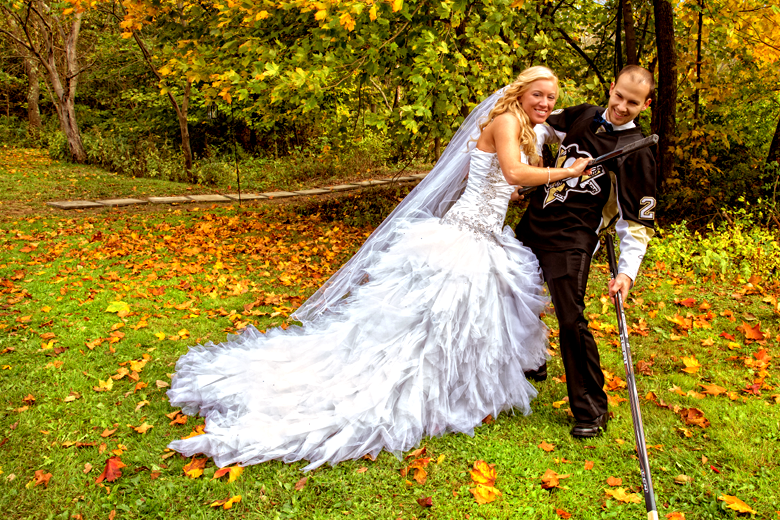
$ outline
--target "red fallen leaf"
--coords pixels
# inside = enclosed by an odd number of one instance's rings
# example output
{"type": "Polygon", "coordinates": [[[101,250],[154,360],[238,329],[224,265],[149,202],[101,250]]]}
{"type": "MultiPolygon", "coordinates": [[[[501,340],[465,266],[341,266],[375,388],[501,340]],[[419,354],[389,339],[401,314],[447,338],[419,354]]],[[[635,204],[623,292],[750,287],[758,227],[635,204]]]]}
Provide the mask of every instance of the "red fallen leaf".
{"type": "Polygon", "coordinates": [[[710,465],[711,470],[719,474],[722,472],[719,469],[712,465],[710,465]]]}
{"type": "Polygon", "coordinates": [[[308,478],[309,477],[305,477],[301,479],[295,484],[295,488],[297,491],[301,491],[305,486],[307,482],[308,478]]]}
{"type": "Polygon", "coordinates": [[[561,518],[566,519],[572,518],[572,514],[564,510],[560,509],[555,509],[556,515],[557,515],[561,518]]]}
{"type": "Polygon", "coordinates": [[[485,417],[482,422],[485,424],[489,425],[494,423],[495,421],[492,416],[493,415],[489,415],[485,417]]]}
{"type": "Polygon", "coordinates": [[[118,479],[121,475],[121,468],[126,467],[126,465],[122,462],[118,456],[110,457],[106,462],[106,466],[101,474],[95,481],[96,484],[100,483],[104,480],[112,482],[118,479]]]}
{"type": "Polygon", "coordinates": [[[688,298],[683,300],[679,300],[675,299],[675,303],[682,306],[689,308],[694,306],[696,302],[693,298],[688,298]]]}
{"type": "Polygon", "coordinates": [[[760,390],[762,386],[761,382],[758,383],[748,384],[742,391],[749,394],[758,396],[762,394],[761,393],[760,390]]]}
{"type": "Polygon", "coordinates": [[[36,470],[34,476],[34,486],[38,486],[38,485],[42,484],[46,487],[48,487],[49,480],[51,479],[52,475],[51,473],[44,473],[44,470],[36,470]]]}
{"type": "Polygon", "coordinates": [[[428,496],[429,497],[424,497],[417,499],[417,503],[422,507],[432,507],[432,497],[428,496]]]}
{"type": "Polygon", "coordinates": [[[730,341],[736,341],[736,338],[732,335],[728,333],[724,332],[723,332],[718,336],[721,337],[722,337],[730,341]]]}

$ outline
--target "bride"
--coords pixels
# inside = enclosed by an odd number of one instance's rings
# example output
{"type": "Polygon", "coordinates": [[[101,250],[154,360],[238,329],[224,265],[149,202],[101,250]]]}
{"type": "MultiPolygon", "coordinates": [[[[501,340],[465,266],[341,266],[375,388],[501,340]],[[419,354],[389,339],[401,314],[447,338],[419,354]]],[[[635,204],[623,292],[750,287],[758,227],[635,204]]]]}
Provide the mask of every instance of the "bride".
{"type": "Polygon", "coordinates": [[[522,72],[515,82],[489,97],[465,120],[434,169],[375,231],[357,253],[292,316],[304,325],[261,333],[251,326],[221,345],[194,346],[178,360],[169,397],[172,406],[181,406],[185,414],[205,416],[205,434],[171,442],[170,447],[186,455],[205,453],[220,467],[234,463],[255,464],[274,459],[286,462],[308,460],[305,470],[386,450],[397,454],[413,447],[426,435],[472,431],[487,415],[515,409],[530,414],[529,402],[537,394],[523,374],[540,366],[546,359],[546,328],[538,317],[545,304],[538,262],[530,250],[517,241],[509,227],[501,229],[514,185],[539,185],[582,174],[588,160],[581,159],[568,168],[538,168],[539,154],[533,126],[544,122],[554,106],[558,92],[557,77],[546,67],[532,67],[522,72]]]}

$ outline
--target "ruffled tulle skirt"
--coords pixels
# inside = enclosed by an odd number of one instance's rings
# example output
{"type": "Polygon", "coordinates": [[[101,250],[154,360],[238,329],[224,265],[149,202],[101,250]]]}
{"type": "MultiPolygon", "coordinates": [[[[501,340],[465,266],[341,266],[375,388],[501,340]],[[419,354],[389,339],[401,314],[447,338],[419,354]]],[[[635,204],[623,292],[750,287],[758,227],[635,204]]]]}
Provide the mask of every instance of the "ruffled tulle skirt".
{"type": "Polygon", "coordinates": [[[430,218],[402,224],[401,239],[372,260],[367,279],[336,310],[302,326],[259,333],[253,326],[219,345],[194,346],[178,360],[168,399],[190,416],[199,413],[206,418],[206,434],[172,442],[170,447],[188,456],[198,453],[207,454],[219,467],[239,462],[245,466],[275,459],[287,462],[308,460],[307,469],[383,451],[400,453],[417,445],[423,436],[457,432],[471,434],[486,416],[514,409],[527,414],[536,391],[524,378],[523,371],[539,367],[546,359],[546,328],[539,318],[546,302],[536,257],[516,240],[509,227],[487,239],[430,218]]]}

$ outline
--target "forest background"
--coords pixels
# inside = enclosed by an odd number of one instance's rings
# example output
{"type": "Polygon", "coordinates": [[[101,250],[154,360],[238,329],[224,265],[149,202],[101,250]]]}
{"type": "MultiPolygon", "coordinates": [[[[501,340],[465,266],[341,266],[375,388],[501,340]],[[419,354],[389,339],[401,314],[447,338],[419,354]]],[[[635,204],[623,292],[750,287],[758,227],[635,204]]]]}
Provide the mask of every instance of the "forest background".
{"type": "Polygon", "coordinates": [[[673,219],[683,215],[702,225],[722,217],[718,209],[761,200],[762,218],[776,226],[777,162],[780,158],[780,10],[767,0],[688,0],[673,4],[666,1],[609,0],[604,2],[495,0],[487,1],[322,0],[193,2],[74,0],[60,2],[4,0],[0,3],[0,105],[0,142],[48,148],[51,157],[95,164],[117,173],[222,186],[235,185],[237,169],[246,188],[278,188],[316,180],[433,162],[468,112],[487,95],[509,82],[525,67],[544,63],[561,76],[564,89],[558,107],[584,102],[604,104],[613,74],[626,64],[641,64],[654,72],[659,82],[655,101],[639,121],[646,131],[660,134],[661,215],[673,219]]]}

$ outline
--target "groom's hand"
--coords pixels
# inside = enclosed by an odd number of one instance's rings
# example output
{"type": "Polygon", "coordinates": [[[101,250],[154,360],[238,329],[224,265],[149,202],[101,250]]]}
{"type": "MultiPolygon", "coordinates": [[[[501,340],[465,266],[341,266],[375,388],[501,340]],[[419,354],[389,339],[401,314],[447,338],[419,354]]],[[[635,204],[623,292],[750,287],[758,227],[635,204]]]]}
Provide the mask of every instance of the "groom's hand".
{"type": "Polygon", "coordinates": [[[625,303],[629,291],[633,284],[633,282],[630,277],[625,274],[621,273],[617,275],[617,277],[609,281],[609,293],[614,305],[615,302],[615,296],[619,290],[620,291],[623,303],[625,303]]]}

